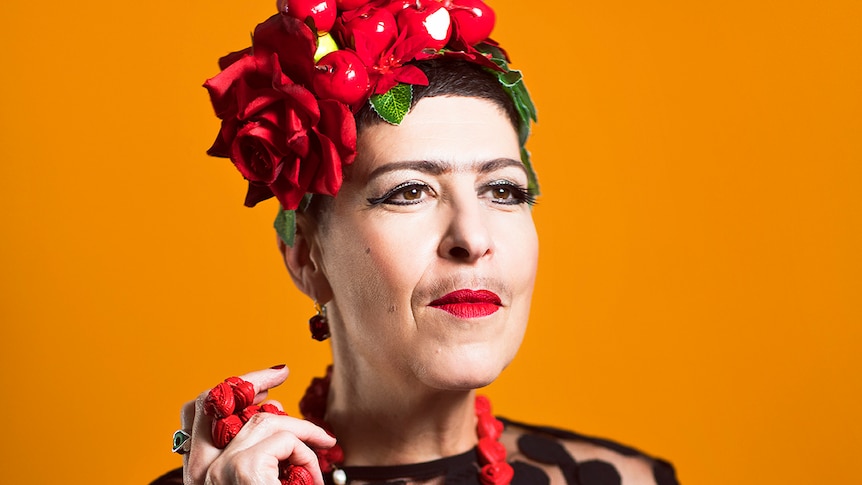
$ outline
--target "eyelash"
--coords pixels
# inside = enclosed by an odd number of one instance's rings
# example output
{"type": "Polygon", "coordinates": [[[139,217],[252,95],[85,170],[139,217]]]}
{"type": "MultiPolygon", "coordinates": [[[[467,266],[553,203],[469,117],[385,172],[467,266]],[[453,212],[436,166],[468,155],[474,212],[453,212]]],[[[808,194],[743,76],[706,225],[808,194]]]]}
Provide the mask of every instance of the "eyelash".
{"type": "MultiPolygon", "coordinates": [[[[523,204],[534,205],[536,201],[535,196],[530,190],[512,182],[505,180],[500,180],[489,183],[482,187],[482,193],[502,188],[510,190],[511,195],[511,199],[502,199],[492,198],[493,202],[503,205],[516,205],[523,204]]],[[[380,197],[366,199],[371,206],[376,206],[380,204],[384,204],[404,206],[421,203],[423,199],[396,201],[392,199],[396,196],[411,191],[417,191],[429,193],[433,193],[433,189],[426,184],[414,181],[409,181],[398,185],[380,197]]]]}
{"type": "Polygon", "coordinates": [[[483,191],[488,191],[501,188],[510,189],[512,198],[505,201],[498,201],[498,199],[494,199],[497,203],[505,205],[517,205],[525,203],[532,206],[536,203],[536,197],[530,190],[512,182],[505,180],[498,181],[492,182],[483,187],[483,191]]]}
{"type": "Polygon", "coordinates": [[[409,181],[398,185],[380,197],[367,199],[370,206],[375,206],[380,204],[399,205],[403,206],[416,204],[422,201],[421,199],[413,201],[407,200],[398,202],[391,200],[394,196],[410,191],[408,190],[418,190],[424,192],[434,192],[429,185],[420,182],[414,181],[409,181]]]}

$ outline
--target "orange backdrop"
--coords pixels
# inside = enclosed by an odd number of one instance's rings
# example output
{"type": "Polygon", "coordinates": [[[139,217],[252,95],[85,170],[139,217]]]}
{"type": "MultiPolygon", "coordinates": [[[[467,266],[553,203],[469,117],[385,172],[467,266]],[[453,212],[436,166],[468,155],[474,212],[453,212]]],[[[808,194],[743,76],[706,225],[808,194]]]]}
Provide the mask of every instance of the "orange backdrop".
{"type": "MultiPolygon", "coordinates": [[[[499,15],[496,35],[524,71],[541,117],[530,145],[544,190],[535,214],[542,242],[539,280],[527,339],[517,360],[488,391],[500,414],[607,436],[673,460],[684,484],[847,483],[857,480],[862,330],[860,183],[862,179],[862,4],[856,0],[754,2],[745,0],[645,2],[602,0],[532,2],[491,0],[499,15]]],[[[0,5],[0,39],[4,48],[0,81],[0,265],[3,440],[0,449],[2,483],[143,483],[181,462],[167,450],[180,404],[225,376],[287,362],[294,375],[274,397],[294,404],[310,378],[327,365],[327,346],[310,341],[305,326],[313,305],[293,288],[278,258],[271,224],[276,208],[271,202],[251,211],[243,207],[244,185],[228,161],[204,155],[218,128],[201,81],[217,72],[216,58],[248,44],[251,28],[275,10],[271,1],[208,0],[125,2],[86,0],[63,4],[14,0],[0,5]]]]}

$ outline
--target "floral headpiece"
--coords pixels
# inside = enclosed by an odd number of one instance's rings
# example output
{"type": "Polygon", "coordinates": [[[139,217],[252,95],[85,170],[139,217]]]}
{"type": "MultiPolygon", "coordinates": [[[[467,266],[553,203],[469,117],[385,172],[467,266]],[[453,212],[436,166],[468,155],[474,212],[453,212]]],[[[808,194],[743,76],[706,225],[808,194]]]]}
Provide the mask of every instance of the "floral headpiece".
{"type": "Polygon", "coordinates": [[[257,26],[252,37],[252,47],[223,56],[218,63],[222,71],[205,83],[217,116],[222,120],[220,132],[207,154],[230,159],[249,184],[244,205],[251,207],[274,196],[282,204],[275,228],[286,244],[293,244],[295,210],[314,193],[335,196],[342,183],[342,167],[354,162],[357,137],[354,115],[368,102],[380,117],[391,124],[399,124],[412,106],[413,85],[428,85],[427,75],[411,62],[446,57],[472,62],[493,71],[513,100],[518,113],[521,157],[527,170],[531,190],[537,191],[537,181],[524,146],[536,113],[519,71],[508,68],[508,55],[489,37],[494,25],[495,13],[481,0],[277,0],[278,13],[257,26]]]}

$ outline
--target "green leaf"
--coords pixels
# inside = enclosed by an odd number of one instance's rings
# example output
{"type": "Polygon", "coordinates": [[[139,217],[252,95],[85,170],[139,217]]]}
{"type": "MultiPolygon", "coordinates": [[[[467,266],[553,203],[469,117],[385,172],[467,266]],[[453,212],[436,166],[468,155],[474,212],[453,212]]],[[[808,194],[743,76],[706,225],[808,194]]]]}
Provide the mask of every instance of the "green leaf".
{"type": "Polygon", "coordinates": [[[374,95],[370,98],[370,102],[373,109],[386,121],[392,124],[399,125],[410,109],[412,103],[413,91],[412,85],[400,83],[383,94],[374,95]]]}
{"type": "Polygon", "coordinates": [[[511,70],[507,72],[499,74],[499,78],[500,82],[505,86],[509,88],[512,88],[522,81],[522,75],[520,71],[516,70],[511,70]]]}
{"type": "Polygon", "coordinates": [[[532,194],[536,195],[540,194],[539,186],[537,176],[533,168],[531,163],[530,154],[528,150],[522,146],[521,149],[521,159],[526,169],[528,177],[528,188],[532,194]]]}
{"type": "Polygon", "coordinates": [[[295,229],[295,211],[291,210],[285,210],[280,207],[274,223],[274,227],[280,239],[287,245],[292,247],[294,243],[295,229]]]}

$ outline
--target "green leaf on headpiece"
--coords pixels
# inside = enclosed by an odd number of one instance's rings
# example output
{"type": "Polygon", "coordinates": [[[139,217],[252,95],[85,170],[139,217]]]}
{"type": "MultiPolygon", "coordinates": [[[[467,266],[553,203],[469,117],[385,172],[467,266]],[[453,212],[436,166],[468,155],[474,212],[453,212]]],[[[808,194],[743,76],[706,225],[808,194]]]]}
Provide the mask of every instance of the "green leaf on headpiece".
{"type": "Polygon", "coordinates": [[[495,73],[504,90],[509,94],[517,111],[519,120],[518,127],[518,134],[521,147],[521,159],[527,171],[528,177],[528,187],[536,194],[540,193],[536,175],[532,167],[529,153],[524,147],[530,133],[531,121],[537,122],[537,112],[523,81],[522,74],[517,70],[510,69],[506,60],[506,56],[500,48],[491,44],[481,43],[474,47],[479,51],[490,56],[491,61],[501,68],[503,72],[497,71],[490,71],[495,73]]]}
{"type": "Polygon", "coordinates": [[[502,73],[498,76],[501,83],[505,86],[511,88],[513,87],[522,81],[522,73],[518,70],[511,70],[507,72],[502,73]]]}
{"type": "Polygon", "coordinates": [[[291,247],[293,246],[295,237],[295,211],[291,210],[285,210],[280,207],[274,223],[274,227],[280,239],[287,245],[291,247]]]}
{"type": "Polygon", "coordinates": [[[483,43],[478,44],[474,47],[480,52],[484,54],[491,55],[491,61],[507,70],[508,70],[508,67],[505,56],[500,48],[496,46],[489,44],[483,43]]]}
{"type": "Polygon", "coordinates": [[[521,149],[521,160],[524,165],[527,172],[528,178],[528,188],[530,192],[534,195],[539,195],[540,193],[538,181],[536,174],[533,168],[531,163],[530,154],[528,150],[522,146],[521,149]]]}
{"type": "Polygon", "coordinates": [[[410,109],[412,102],[413,92],[412,85],[408,84],[400,83],[395,86],[385,93],[371,96],[370,101],[372,107],[378,114],[382,118],[386,121],[397,126],[402,121],[410,109]]]}

